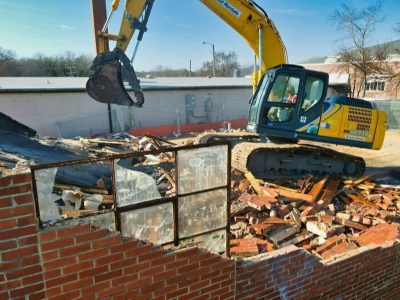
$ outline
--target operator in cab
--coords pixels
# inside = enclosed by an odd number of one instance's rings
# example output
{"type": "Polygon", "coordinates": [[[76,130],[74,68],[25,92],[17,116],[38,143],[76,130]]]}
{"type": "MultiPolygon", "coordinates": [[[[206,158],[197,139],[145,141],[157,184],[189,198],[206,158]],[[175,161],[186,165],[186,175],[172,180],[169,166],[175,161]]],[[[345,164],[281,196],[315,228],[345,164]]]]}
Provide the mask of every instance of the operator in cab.
{"type": "Polygon", "coordinates": [[[292,86],[288,86],[287,88],[287,92],[288,96],[285,101],[285,102],[292,103],[296,103],[297,98],[297,94],[295,92],[294,88],[292,86]]]}

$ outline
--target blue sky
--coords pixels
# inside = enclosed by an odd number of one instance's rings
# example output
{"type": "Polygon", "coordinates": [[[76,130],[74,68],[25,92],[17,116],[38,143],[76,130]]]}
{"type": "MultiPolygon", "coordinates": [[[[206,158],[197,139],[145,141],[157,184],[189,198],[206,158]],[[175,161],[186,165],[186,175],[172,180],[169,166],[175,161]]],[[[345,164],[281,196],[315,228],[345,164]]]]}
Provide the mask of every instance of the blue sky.
{"type": "MultiPolygon", "coordinates": [[[[174,68],[188,68],[191,60],[193,71],[201,67],[201,63],[212,58],[211,46],[202,44],[203,40],[215,44],[215,51],[235,51],[242,66],[253,65],[254,55],[245,41],[232,29],[210,11],[198,0],[156,0],[148,25],[148,31],[144,36],[135,59],[134,68],[139,71],[150,70],[159,65],[174,68]]],[[[67,50],[78,54],[95,55],[90,0],[0,0],[0,48],[14,50],[18,57],[31,57],[38,52],[48,55],[64,54],[67,50]]],[[[301,60],[317,56],[331,55],[335,53],[338,38],[342,36],[329,21],[329,17],[345,1],[309,0],[257,0],[275,23],[287,48],[290,63],[297,63],[301,60]]],[[[371,41],[373,43],[384,42],[400,39],[400,35],[393,30],[396,22],[400,22],[400,0],[383,0],[383,14],[386,18],[384,23],[378,24],[371,41]]],[[[377,1],[365,0],[346,0],[347,5],[359,8],[367,6],[377,1]]],[[[116,14],[112,21],[110,32],[117,33],[121,14],[116,14]]],[[[133,47],[129,47],[127,51],[128,58],[132,55],[133,47]]],[[[121,0],[120,11],[122,12],[124,0],[121,0]]],[[[107,0],[107,8],[112,1],[107,0]]],[[[131,45],[135,44],[134,38],[131,45]]]]}

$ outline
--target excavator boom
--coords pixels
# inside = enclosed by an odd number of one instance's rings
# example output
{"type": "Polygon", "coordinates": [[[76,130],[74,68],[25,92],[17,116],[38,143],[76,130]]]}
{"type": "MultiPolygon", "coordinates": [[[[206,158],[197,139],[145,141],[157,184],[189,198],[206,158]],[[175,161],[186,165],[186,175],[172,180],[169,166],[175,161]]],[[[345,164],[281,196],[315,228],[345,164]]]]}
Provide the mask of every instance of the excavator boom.
{"type": "MultiPolygon", "coordinates": [[[[88,94],[98,102],[130,106],[142,106],[144,102],[144,97],[138,80],[133,69],[132,65],[125,53],[135,31],[138,30],[138,45],[147,29],[147,22],[155,0],[126,0],[124,13],[118,35],[107,34],[108,19],[102,31],[97,33],[100,47],[100,52],[93,62],[91,69],[93,73],[89,78],[86,87],[88,94]],[[123,83],[127,81],[135,93],[136,101],[132,100],[123,83]],[[116,40],[116,48],[110,52],[106,51],[106,45],[109,40],[116,40]]],[[[198,0],[202,3],[231,27],[245,40],[258,58],[259,62],[259,70],[253,73],[253,90],[255,90],[262,73],[268,69],[287,62],[286,49],[277,29],[264,10],[251,0],[198,0]]],[[[114,0],[111,6],[113,12],[118,9],[119,1],[114,0]]],[[[138,49],[136,45],[133,57],[138,49]]]]}

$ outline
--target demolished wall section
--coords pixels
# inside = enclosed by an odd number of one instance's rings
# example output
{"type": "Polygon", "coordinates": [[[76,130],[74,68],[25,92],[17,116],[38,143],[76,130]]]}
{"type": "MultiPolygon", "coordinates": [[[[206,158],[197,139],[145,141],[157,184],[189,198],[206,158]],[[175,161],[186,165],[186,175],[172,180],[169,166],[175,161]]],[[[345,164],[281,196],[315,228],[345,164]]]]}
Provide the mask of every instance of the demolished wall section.
{"type": "Polygon", "coordinates": [[[388,243],[381,246],[370,245],[346,253],[346,255],[323,261],[305,251],[292,246],[245,260],[235,262],[202,249],[192,248],[167,253],[160,247],[134,239],[124,240],[119,234],[95,228],[86,223],[76,226],[40,231],[38,229],[30,174],[22,174],[0,179],[0,299],[60,299],[61,295],[69,299],[82,298],[91,298],[124,299],[128,297],[162,299],[309,299],[316,298],[333,299],[337,297],[344,299],[360,298],[365,299],[395,299],[400,292],[400,250],[399,243],[388,243]]]}

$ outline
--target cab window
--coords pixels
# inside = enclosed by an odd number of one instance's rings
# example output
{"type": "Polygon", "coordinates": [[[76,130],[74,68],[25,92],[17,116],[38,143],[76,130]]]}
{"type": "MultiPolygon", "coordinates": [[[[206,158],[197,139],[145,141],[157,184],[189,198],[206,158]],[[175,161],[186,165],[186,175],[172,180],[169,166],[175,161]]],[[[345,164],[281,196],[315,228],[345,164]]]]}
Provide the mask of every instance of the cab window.
{"type": "Polygon", "coordinates": [[[304,113],[310,109],[320,101],[322,97],[324,88],[324,81],[319,78],[308,76],[306,80],[304,98],[303,96],[303,101],[301,107],[301,112],[304,113]]]}

